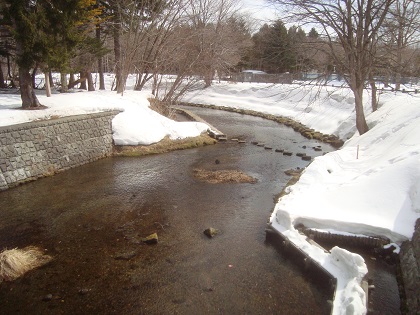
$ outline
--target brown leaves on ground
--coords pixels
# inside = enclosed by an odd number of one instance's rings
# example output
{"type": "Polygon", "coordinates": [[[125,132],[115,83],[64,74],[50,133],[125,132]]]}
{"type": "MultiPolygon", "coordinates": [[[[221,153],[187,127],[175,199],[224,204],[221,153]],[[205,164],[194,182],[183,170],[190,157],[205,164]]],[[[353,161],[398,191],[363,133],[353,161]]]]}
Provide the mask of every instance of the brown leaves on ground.
{"type": "Polygon", "coordinates": [[[214,184],[223,183],[256,183],[257,181],[256,179],[240,171],[234,170],[224,170],[212,171],[200,169],[194,169],[193,173],[196,178],[203,181],[214,184]]]}

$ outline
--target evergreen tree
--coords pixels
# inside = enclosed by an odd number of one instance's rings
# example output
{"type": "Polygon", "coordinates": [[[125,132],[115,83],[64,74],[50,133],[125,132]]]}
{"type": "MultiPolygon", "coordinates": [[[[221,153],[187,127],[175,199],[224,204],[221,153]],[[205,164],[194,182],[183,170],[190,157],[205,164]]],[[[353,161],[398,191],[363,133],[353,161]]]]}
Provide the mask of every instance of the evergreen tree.
{"type": "Polygon", "coordinates": [[[279,73],[295,71],[297,68],[300,61],[299,55],[300,55],[298,43],[304,41],[306,36],[304,31],[300,28],[292,26],[288,31],[281,19],[270,25],[265,24],[253,37],[254,47],[250,57],[248,57],[252,66],[258,69],[264,70],[270,73],[279,73]]]}
{"type": "Polygon", "coordinates": [[[315,28],[313,27],[312,27],[308,34],[308,38],[312,39],[315,40],[313,39],[317,39],[319,38],[319,34],[315,28]]]}
{"type": "Polygon", "coordinates": [[[45,69],[56,68],[60,70],[67,68],[75,49],[86,37],[90,28],[101,11],[95,6],[96,0],[4,0],[0,5],[1,12],[10,23],[13,37],[16,43],[16,59],[19,69],[19,81],[23,108],[29,108],[41,106],[33,90],[30,70],[38,64],[45,69]]]}

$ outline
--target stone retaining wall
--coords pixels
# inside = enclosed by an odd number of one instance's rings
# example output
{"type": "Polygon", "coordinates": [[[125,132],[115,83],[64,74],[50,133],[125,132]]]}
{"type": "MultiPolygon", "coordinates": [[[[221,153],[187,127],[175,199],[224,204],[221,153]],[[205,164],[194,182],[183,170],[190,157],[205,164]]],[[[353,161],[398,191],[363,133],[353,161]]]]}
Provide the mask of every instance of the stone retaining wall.
{"type": "Polygon", "coordinates": [[[420,296],[420,275],[419,271],[420,263],[420,219],[417,219],[414,233],[411,241],[407,241],[402,244],[400,254],[400,259],[401,269],[404,286],[405,300],[407,309],[405,314],[420,314],[420,304],[419,300],[420,296]]]}
{"type": "Polygon", "coordinates": [[[64,170],[94,161],[112,154],[112,120],[120,111],[110,111],[99,113],[73,116],[56,119],[21,124],[4,127],[0,127],[0,190],[4,190],[24,182],[34,180],[64,170]]]}

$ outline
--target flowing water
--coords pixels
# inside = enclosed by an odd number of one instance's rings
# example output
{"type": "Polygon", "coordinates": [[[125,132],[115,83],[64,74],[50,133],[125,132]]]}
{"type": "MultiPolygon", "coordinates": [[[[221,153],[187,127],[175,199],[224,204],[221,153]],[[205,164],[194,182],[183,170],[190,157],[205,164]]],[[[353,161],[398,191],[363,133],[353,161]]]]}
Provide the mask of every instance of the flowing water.
{"type": "Polygon", "coordinates": [[[206,147],[138,158],[108,158],[12,189],[0,193],[0,249],[34,245],[45,249],[54,259],[51,263],[33,271],[13,282],[0,283],[0,314],[328,314],[329,308],[326,295],[321,286],[308,281],[303,273],[270,245],[265,243],[265,226],[275,203],[275,198],[289,179],[283,172],[289,168],[306,167],[307,163],[295,155],[288,157],[274,151],[277,147],[296,153],[301,151],[314,156],[333,149],[329,146],[305,139],[291,129],[263,119],[231,113],[199,109],[193,110],[228,134],[229,138],[241,138],[247,142],[243,144],[232,141],[206,147]],[[258,179],[256,184],[210,184],[193,178],[194,168],[210,170],[239,169],[258,179]],[[159,236],[159,244],[147,245],[141,239],[156,231],[159,236]],[[210,226],[220,231],[213,239],[207,238],[202,232],[210,226]],[[253,145],[251,141],[263,142],[274,149],[269,150],[253,145]],[[318,145],[323,151],[313,151],[318,145]]]}

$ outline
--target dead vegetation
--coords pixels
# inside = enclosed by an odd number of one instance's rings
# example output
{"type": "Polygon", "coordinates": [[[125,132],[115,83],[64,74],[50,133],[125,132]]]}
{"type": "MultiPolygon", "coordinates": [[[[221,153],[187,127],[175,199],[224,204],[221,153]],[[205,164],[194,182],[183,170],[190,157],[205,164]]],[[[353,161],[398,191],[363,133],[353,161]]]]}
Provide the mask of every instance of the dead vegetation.
{"type": "Polygon", "coordinates": [[[291,177],[284,187],[283,188],[281,192],[276,195],[274,199],[275,203],[276,203],[284,196],[288,194],[288,187],[292,186],[298,182],[304,170],[303,168],[301,169],[293,169],[285,171],[285,174],[291,177]]]}
{"type": "Polygon", "coordinates": [[[212,171],[200,169],[194,169],[193,171],[194,177],[202,181],[214,184],[223,183],[256,183],[257,181],[256,179],[240,171],[234,170],[224,170],[212,171]]]}
{"type": "Polygon", "coordinates": [[[153,154],[157,154],[169,152],[179,150],[200,147],[208,145],[216,144],[217,141],[206,134],[202,134],[201,136],[183,139],[176,140],[172,140],[167,137],[157,143],[150,145],[145,146],[141,145],[137,146],[114,146],[113,155],[118,156],[143,156],[153,154]]]}
{"type": "Polygon", "coordinates": [[[0,253],[0,282],[5,281],[12,281],[18,278],[23,275],[27,272],[31,270],[39,267],[51,261],[52,257],[44,254],[43,250],[33,246],[29,246],[22,249],[17,249],[5,250],[0,253]]]}

